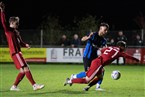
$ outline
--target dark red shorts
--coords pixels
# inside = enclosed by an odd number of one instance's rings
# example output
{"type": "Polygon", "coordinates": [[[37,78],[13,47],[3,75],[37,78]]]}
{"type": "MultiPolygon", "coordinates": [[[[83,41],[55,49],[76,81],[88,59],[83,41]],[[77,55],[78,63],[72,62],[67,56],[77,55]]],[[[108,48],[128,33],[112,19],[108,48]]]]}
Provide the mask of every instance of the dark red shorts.
{"type": "Polygon", "coordinates": [[[103,70],[102,71],[103,66],[101,64],[101,60],[98,58],[93,60],[89,69],[87,72],[87,77],[91,78],[92,80],[96,75],[100,75],[101,74],[103,70]]]}
{"type": "Polygon", "coordinates": [[[23,57],[21,52],[14,54],[12,57],[14,63],[16,68],[19,69],[23,67],[27,67],[28,66],[24,58],[23,57]]]}

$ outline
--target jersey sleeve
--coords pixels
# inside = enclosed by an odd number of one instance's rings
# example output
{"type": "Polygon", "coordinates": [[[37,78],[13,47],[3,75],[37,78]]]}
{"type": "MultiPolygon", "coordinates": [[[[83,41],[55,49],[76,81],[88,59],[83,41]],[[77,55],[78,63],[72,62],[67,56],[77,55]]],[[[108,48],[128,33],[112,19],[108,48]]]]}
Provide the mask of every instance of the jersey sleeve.
{"type": "Polygon", "coordinates": [[[26,47],[26,43],[22,40],[21,36],[19,34],[19,37],[18,37],[20,41],[20,45],[23,47],[26,47]]]}
{"type": "MultiPolygon", "coordinates": [[[[93,35],[87,40],[93,41],[94,39],[95,33],[93,33],[93,35]]],[[[90,32],[88,36],[92,33],[90,32]]]]}
{"type": "Polygon", "coordinates": [[[1,20],[3,28],[4,28],[5,32],[7,32],[7,26],[5,17],[5,13],[1,11],[1,20]]]}
{"type": "Polygon", "coordinates": [[[132,55],[127,54],[123,52],[122,54],[121,52],[121,56],[129,59],[134,60],[138,62],[139,62],[139,59],[136,58],[131,56],[132,55]]]}

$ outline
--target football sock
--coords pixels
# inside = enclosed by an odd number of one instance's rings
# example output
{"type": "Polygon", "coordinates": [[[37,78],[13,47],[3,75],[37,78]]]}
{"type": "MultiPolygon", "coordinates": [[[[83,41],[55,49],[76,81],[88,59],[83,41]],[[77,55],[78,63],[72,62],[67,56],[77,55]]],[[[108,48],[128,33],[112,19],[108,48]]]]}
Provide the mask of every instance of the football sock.
{"type": "Polygon", "coordinates": [[[101,79],[95,78],[93,81],[88,84],[88,86],[92,87],[93,86],[94,86],[97,82],[98,86],[100,86],[103,80],[104,79],[101,79]]]}
{"type": "Polygon", "coordinates": [[[87,83],[86,80],[87,79],[79,78],[75,78],[77,79],[72,79],[71,82],[74,83],[78,83],[82,84],[87,83]]]}
{"type": "Polygon", "coordinates": [[[93,86],[98,82],[98,78],[95,78],[87,85],[91,87],[93,86]]]}
{"type": "Polygon", "coordinates": [[[76,75],[77,78],[81,78],[86,77],[86,72],[79,72],[81,73],[77,74],[76,75]]]}
{"type": "Polygon", "coordinates": [[[27,78],[33,86],[35,84],[35,82],[30,71],[26,71],[25,73],[27,78]]]}
{"type": "Polygon", "coordinates": [[[99,79],[97,83],[100,84],[102,83],[103,79],[99,79]]]}
{"type": "Polygon", "coordinates": [[[22,73],[20,72],[17,76],[15,81],[14,84],[16,87],[18,85],[20,81],[24,78],[25,74],[26,73],[22,73]]]}
{"type": "Polygon", "coordinates": [[[96,88],[100,88],[100,84],[97,83],[96,86],[96,88]]]}

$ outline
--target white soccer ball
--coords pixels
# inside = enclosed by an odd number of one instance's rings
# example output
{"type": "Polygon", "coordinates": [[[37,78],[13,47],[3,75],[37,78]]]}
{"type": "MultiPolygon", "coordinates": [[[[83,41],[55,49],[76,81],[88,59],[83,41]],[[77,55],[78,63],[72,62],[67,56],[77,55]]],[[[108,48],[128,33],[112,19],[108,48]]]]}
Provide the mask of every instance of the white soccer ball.
{"type": "Polygon", "coordinates": [[[115,70],[113,71],[112,71],[111,75],[112,79],[117,80],[121,77],[121,75],[120,71],[116,70],[115,70]]]}

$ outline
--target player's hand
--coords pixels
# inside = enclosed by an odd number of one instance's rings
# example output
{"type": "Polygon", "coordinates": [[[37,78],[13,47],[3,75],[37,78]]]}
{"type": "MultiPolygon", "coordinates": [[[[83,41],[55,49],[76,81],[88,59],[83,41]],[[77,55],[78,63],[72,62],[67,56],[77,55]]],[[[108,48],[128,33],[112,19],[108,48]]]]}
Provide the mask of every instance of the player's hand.
{"type": "Polygon", "coordinates": [[[89,38],[95,33],[93,32],[91,32],[89,36],[89,38]]]}
{"type": "Polygon", "coordinates": [[[30,49],[30,45],[28,44],[26,44],[27,49],[30,49]]]}
{"type": "Polygon", "coordinates": [[[140,62],[140,60],[138,59],[136,59],[136,62],[140,62]]]}
{"type": "Polygon", "coordinates": [[[91,35],[92,36],[94,32],[91,32],[87,38],[86,39],[87,41],[90,37],[91,39],[91,35]]]}
{"type": "Polygon", "coordinates": [[[0,7],[1,11],[4,11],[5,7],[4,3],[2,2],[0,2],[0,7]]]}
{"type": "Polygon", "coordinates": [[[93,34],[93,32],[92,32],[88,35],[90,36],[84,36],[81,40],[81,41],[85,41],[89,39],[93,34]]]}
{"type": "Polygon", "coordinates": [[[134,63],[137,64],[142,62],[138,59],[135,59],[134,63]]]}

